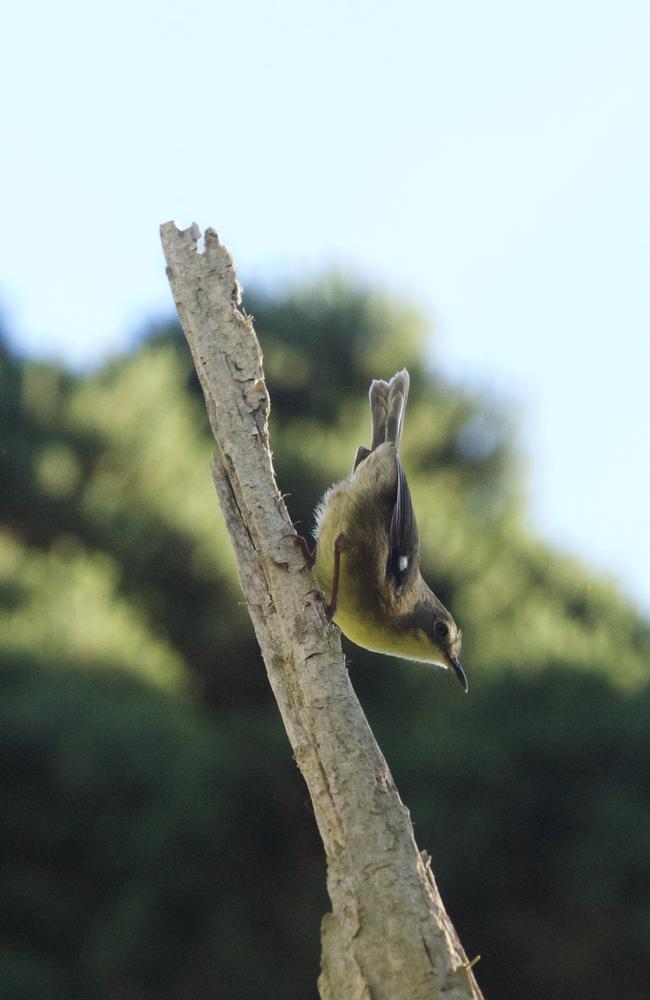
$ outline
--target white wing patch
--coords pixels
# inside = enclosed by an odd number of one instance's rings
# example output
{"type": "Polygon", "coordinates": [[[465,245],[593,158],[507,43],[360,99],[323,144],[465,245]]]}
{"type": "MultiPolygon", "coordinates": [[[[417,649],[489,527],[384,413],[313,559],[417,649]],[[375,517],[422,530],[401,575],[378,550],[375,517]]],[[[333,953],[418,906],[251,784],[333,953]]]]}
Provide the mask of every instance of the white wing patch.
{"type": "Polygon", "coordinates": [[[407,555],[401,555],[398,559],[398,568],[400,572],[404,572],[407,569],[409,561],[407,555]]]}

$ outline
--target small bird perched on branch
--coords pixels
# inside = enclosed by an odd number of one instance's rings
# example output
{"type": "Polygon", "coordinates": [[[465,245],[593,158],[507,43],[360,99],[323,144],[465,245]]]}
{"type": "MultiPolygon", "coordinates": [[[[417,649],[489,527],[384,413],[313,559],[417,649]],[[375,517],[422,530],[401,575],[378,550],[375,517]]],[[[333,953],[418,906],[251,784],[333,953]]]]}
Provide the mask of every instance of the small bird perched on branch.
{"type": "Polygon", "coordinates": [[[467,679],[459,660],[461,633],[451,615],[420,575],[419,537],[408,484],[399,454],[409,387],[409,374],[404,368],[389,381],[373,380],[369,392],[372,426],[371,448],[359,445],[351,476],[327,490],[316,511],[316,555],[309,553],[303,540],[298,538],[312,566],[315,561],[318,583],[330,599],[323,598],[327,619],[333,619],[350,640],[367,649],[452,669],[467,692],[467,679]]]}

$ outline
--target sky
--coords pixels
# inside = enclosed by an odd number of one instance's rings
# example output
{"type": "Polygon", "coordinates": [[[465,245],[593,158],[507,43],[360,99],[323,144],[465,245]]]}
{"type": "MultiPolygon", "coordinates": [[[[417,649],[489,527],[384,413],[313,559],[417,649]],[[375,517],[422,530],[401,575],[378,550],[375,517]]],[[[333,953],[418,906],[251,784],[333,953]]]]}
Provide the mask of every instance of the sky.
{"type": "Polygon", "coordinates": [[[528,472],[529,525],[553,544],[613,578],[648,616],[650,612],[649,452],[650,278],[650,4],[638,2],[413,2],[203,2],[31,3],[27,0],[4,14],[0,64],[2,103],[0,313],[12,343],[23,352],[86,367],[129,345],[138,331],[173,310],[157,233],[161,221],[215,227],[232,252],[243,286],[258,284],[278,292],[333,268],[417,302],[432,320],[432,357],[451,377],[496,396],[513,409],[528,472]]]}

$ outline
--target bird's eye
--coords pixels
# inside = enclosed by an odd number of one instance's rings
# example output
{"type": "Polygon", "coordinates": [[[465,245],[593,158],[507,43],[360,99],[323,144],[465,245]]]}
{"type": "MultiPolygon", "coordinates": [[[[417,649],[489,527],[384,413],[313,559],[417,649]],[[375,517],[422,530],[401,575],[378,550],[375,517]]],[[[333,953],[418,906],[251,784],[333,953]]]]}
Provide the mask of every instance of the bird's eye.
{"type": "Polygon", "coordinates": [[[440,638],[447,638],[449,631],[448,626],[443,621],[437,621],[434,627],[434,631],[436,635],[440,638]]]}

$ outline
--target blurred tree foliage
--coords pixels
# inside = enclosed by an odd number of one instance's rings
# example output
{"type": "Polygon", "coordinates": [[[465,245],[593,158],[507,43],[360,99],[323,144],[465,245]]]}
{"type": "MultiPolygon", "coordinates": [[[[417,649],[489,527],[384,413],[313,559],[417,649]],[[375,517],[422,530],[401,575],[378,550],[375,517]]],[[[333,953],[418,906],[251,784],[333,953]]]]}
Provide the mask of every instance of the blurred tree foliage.
{"type": "MultiPolygon", "coordinates": [[[[147,1000],[314,997],[318,962],[318,921],[326,907],[323,860],[309,805],[272,700],[237,585],[234,563],[209,476],[212,440],[187,351],[175,323],[149,332],[133,352],[82,378],[54,365],[23,361],[0,342],[0,585],[2,864],[0,994],[5,998],[147,1000]]],[[[428,578],[464,626],[469,697],[442,674],[348,648],[352,677],[414,819],[419,845],[430,851],[445,900],[469,953],[484,956],[476,972],[488,998],[645,998],[650,977],[648,875],[650,739],[650,628],[612,586],[533,538],[527,530],[521,464],[513,444],[513,420],[495,402],[445,379],[426,363],[427,327],[411,307],[331,278],[285,298],[247,297],[263,346],[272,403],[272,438],[279,481],[301,531],[309,532],[313,506],[328,484],[348,473],[357,444],[368,438],[368,381],[407,365],[413,377],[404,455],[414,494],[428,578]]]]}

